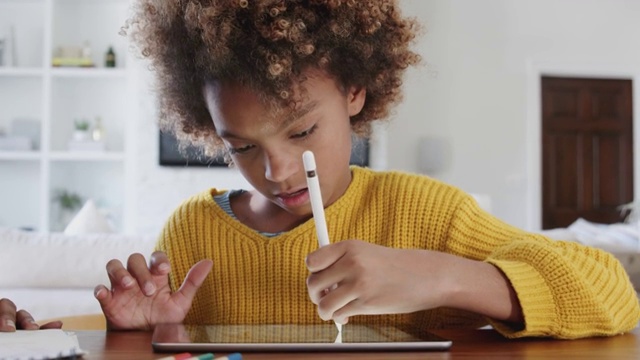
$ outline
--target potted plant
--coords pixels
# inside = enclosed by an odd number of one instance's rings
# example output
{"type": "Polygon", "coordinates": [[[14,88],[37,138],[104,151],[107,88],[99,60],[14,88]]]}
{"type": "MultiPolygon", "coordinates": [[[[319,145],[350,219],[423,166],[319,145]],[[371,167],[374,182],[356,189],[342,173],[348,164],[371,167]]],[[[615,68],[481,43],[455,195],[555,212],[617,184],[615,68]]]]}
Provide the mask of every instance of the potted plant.
{"type": "Polygon", "coordinates": [[[74,125],[73,140],[78,141],[85,141],[89,139],[90,138],[89,134],[90,124],[88,120],[83,119],[79,120],[77,119],[75,120],[74,121],[74,125]]]}
{"type": "Polygon", "coordinates": [[[77,211],[83,204],[83,200],[79,194],[63,189],[57,189],[54,193],[53,200],[58,206],[58,221],[60,228],[64,228],[75,215],[77,211]]]}

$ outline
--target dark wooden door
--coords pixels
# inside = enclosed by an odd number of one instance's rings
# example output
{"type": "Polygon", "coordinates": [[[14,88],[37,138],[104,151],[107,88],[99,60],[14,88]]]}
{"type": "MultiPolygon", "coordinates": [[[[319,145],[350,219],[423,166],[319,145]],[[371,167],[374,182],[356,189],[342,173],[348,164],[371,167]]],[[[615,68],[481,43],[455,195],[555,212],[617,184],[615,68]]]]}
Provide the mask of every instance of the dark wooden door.
{"type": "Polygon", "coordinates": [[[589,79],[542,77],[542,229],[566,227],[580,217],[597,223],[613,223],[623,220],[618,207],[633,200],[632,80],[589,79]]]}

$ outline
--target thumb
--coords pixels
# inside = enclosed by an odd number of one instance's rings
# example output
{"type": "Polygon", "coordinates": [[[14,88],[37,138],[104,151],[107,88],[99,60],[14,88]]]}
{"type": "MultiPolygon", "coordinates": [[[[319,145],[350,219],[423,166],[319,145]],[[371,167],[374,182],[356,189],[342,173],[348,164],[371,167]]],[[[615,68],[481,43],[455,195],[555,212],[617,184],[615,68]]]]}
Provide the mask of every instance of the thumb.
{"type": "Polygon", "coordinates": [[[213,265],[211,260],[206,259],[200,261],[194,265],[192,267],[187,274],[181,286],[176,293],[172,295],[176,297],[176,301],[185,309],[189,308],[195,295],[211,270],[213,265]]]}

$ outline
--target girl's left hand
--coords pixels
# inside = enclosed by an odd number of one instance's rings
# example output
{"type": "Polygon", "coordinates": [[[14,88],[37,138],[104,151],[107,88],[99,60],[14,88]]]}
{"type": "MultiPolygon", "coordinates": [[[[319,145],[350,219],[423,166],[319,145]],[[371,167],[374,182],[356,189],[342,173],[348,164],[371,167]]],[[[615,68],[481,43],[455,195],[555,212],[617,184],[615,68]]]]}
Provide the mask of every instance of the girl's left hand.
{"type": "Polygon", "coordinates": [[[456,261],[455,256],[434,251],[398,249],[385,247],[356,240],[347,240],[320,248],[307,256],[306,263],[311,274],[307,279],[308,292],[314,304],[318,305],[319,316],[324,320],[334,319],[338,323],[346,324],[350,316],[378,314],[407,313],[444,306],[448,284],[453,281],[450,274],[452,262],[456,261]],[[327,291],[335,284],[338,287],[327,291]]]}

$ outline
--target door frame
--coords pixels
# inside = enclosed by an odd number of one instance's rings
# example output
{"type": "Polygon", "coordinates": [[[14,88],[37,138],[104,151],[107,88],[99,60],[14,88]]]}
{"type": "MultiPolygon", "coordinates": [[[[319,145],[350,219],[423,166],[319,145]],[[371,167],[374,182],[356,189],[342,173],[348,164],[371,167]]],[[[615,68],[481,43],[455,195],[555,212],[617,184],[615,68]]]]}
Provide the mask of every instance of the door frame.
{"type": "Polygon", "coordinates": [[[542,227],[542,205],[541,192],[542,186],[541,129],[542,119],[541,76],[595,78],[618,79],[632,79],[633,152],[634,202],[640,197],[640,65],[635,64],[607,63],[584,63],[572,61],[544,60],[527,60],[526,81],[526,169],[527,176],[526,197],[526,229],[530,231],[540,231],[542,227]]]}

